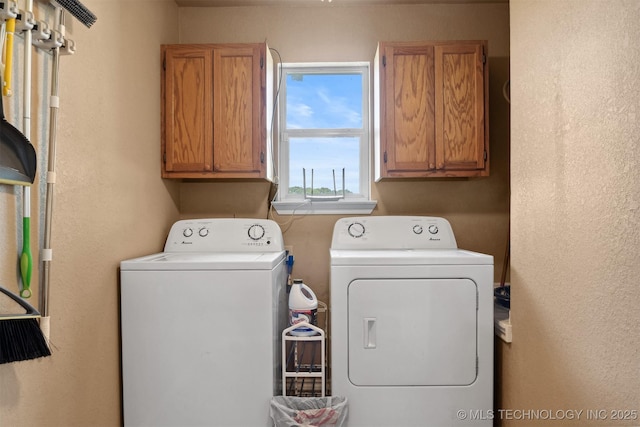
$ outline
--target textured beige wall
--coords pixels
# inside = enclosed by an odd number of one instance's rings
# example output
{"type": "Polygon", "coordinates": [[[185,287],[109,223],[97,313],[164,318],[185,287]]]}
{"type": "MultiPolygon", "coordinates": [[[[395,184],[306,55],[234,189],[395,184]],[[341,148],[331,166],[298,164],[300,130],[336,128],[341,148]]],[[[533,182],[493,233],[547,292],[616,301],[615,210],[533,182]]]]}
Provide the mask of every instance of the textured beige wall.
{"type": "MultiPolygon", "coordinates": [[[[160,180],[159,44],[180,42],[250,42],[266,40],[288,61],[325,60],[372,60],[377,40],[454,39],[488,39],[490,52],[491,142],[492,174],[490,178],[466,181],[418,181],[374,184],[373,193],[379,203],[375,214],[443,215],[452,221],[460,246],[493,254],[501,265],[508,221],[508,108],[501,95],[502,85],[508,77],[508,8],[505,4],[344,7],[178,9],[172,0],[84,0],[85,4],[98,16],[98,22],[90,29],[68,17],[68,36],[77,42],[78,53],[61,59],[60,88],[61,103],[58,138],[56,199],[54,211],[52,275],[50,309],[54,357],[0,366],[0,426],[114,426],[120,424],[120,404],[117,266],[122,259],[159,251],[171,223],[180,216],[267,216],[268,183],[180,183],[160,180]]],[[[295,245],[297,274],[317,289],[321,299],[328,301],[328,249],[335,216],[291,217],[275,217],[284,227],[286,244],[295,245]]],[[[19,244],[19,191],[0,184],[0,282],[17,291],[16,261],[19,244]]],[[[41,110],[34,114],[34,133],[46,133],[48,80],[47,57],[42,57],[36,68],[39,82],[33,93],[41,110]]],[[[37,209],[38,191],[34,191],[34,217],[37,209]]],[[[38,240],[36,235],[31,243],[35,250],[38,240]]]]}
{"type": "Polygon", "coordinates": [[[538,421],[503,420],[503,425],[640,425],[638,419],[623,422],[612,419],[611,410],[640,410],[640,285],[640,160],[639,149],[640,49],[640,3],[636,1],[561,1],[519,0],[511,2],[512,138],[512,295],[513,344],[500,346],[502,407],[514,409],[569,409],[586,411],[579,420],[538,421]],[[607,419],[587,419],[587,409],[603,409],[607,419]]]}
{"type": "MultiPolygon", "coordinates": [[[[120,260],[160,250],[169,225],[178,217],[178,186],[172,182],[163,182],[160,177],[160,91],[159,44],[177,41],[177,8],[173,1],[146,1],[82,0],[99,18],[90,30],[67,14],[68,37],[77,43],[76,55],[60,58],[60,105],[52,245],[54,254],[51,270],[50,301],[52,357],[0,366],[0,427],[58,426],[120,426],[120,385],[118,311],[118,268],[120,260]]],[[[21,210],[17,201],[21,192],[0,184],[0,284],[17,292],[16,264],[21,210]]],[[[49,55],[38,54],[34,61],[33,136],[48,129],[49,55]]],[[[39,230],[37,217],[39,184],[32,191],[35,228],[39,230]]],[[[49,6],[45,3],[37,17],[43,20],[49,6]]],[[[37,260],[38,237],[34,236],[32,246],[37,260]]],[[[16,85],[22,84],[21,72],[15,72],[16,85]]],[[[38,276],[36,267],[32,287],[37,290],[38,276]]],[[[19,92],[6,105],[19,103],[19,92]]],[[[47,144],[36,137],[32,140],[38,145],[47,144]]],[[[37,305],[37,295],[31,301],[37,305]]]]}
{"type": "MultiPolygon", "coordinates": [[[[203,8],[183,8],[180,12],[180,43],[228,42],[257,42],[266,40],[270,47],[278,50],[284,62],[325,61],[372,61],[378,41],[481,39],[489,39],[490,95],[490,132],[491,176],[485,179],[459,180],[423,180],[373,183],[372,189],[373,198],[379,202],[373,215],[432,215],[445,217],[451,221],[459,246],[495,255],[496,279],[500,277],[508,230],[508,105],[502,95],[502,86],[508,78],[509,30],[508,4],[436,4],[381,6],[349,6],[319,1],[302,6],[203,8]]],[[[286,244],[292,246],[295,255],[294,276],[302,278],[315,290],[321,300],[329,302],[329,250],[333,227],[339,215],[294,216],[279,216],[274,213],[273,218],[282,225],[286,244]]],[[[269,186],[263,183],[227,184],[183,183],[181,187],[181,215],[186,216],[245,216],[266,217],[269,186]]]]}

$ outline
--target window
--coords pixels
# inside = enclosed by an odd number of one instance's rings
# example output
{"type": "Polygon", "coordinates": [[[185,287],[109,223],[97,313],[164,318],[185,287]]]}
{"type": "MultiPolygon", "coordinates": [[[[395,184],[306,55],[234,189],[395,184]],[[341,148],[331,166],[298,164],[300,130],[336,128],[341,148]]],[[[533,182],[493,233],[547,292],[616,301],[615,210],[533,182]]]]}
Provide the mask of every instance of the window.
{"type": "Polygon", "coordinates": [[[370,213],[376,202],[370,200],[370,176],[369,63],[347,63],[311,64],[280,64],[281,84],[279,98],[279,186],[277,200],[274,205],[279,214],[304,213],[370,213]]]}

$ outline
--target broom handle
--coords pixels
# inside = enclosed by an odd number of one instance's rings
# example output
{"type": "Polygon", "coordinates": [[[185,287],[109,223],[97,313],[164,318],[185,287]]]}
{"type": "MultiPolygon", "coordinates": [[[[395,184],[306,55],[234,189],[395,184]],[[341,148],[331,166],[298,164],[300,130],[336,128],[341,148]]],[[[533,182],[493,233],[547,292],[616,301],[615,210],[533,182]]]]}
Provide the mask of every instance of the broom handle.
{"type": "Polygon", "coordinates": [[[500,283],[500,286],[504,286],[506,281],[506,277],[508,269],[509,262],[510,256],[510,229],[508,230],[507,239],[507,243],[503,262],[503,266],[500,283]]]}
{"type": "MultiPolygon", "coordinates": [[[[59,47],[52,49],[52,63],[51,86],[50,109],[49,138],[48,153],[48,167],[46,193],[45,220],[42,260],[42,279],[40,293],[40,307],[44,318],[49,317],[49,295],[50,273],[50,264],[52,260],[51,239],[51,231],[53,212],[53,203],[55,178],[57,123],[59,103],[58,90],[59,47]]],[[[59,14],[59,21],[58,29],[62,25],[63,11],[57,7],[55,12],[59,14]]]]}

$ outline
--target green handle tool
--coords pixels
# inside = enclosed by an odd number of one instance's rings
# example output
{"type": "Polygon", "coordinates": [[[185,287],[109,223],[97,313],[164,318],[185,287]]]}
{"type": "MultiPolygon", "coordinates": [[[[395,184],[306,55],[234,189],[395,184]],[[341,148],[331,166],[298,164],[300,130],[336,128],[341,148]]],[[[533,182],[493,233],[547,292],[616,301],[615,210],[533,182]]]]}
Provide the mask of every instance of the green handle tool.
{"type": "Polygon", "coordinates": [[[19,295],[23,298],[29,298],[32,294],[30,288],[32,269],[32,256],[30,248],[30,200],[28,200],[30,193],[29,191],[25,191],[24,197],[25,197],[24,203],[23,224],[23,246],[20,261],[20,266],[22,282],[22,288],[19,295]]]}

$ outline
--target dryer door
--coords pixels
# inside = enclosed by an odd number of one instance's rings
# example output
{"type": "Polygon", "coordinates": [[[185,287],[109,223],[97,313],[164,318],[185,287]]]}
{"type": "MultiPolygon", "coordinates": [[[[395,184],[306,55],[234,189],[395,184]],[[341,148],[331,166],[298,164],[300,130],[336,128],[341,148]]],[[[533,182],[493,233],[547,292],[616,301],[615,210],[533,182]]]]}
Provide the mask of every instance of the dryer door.
{"type": "Polygon", "coordinates": [[[469,385],[475,381],[477,374],[477,286],[471,279],[358,279],[350,283],[348,291],[349,367],[349,379],[355,386],[420,386],[469,385]]]}

